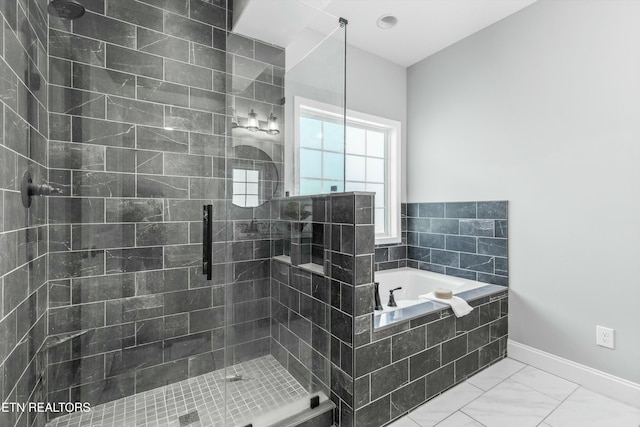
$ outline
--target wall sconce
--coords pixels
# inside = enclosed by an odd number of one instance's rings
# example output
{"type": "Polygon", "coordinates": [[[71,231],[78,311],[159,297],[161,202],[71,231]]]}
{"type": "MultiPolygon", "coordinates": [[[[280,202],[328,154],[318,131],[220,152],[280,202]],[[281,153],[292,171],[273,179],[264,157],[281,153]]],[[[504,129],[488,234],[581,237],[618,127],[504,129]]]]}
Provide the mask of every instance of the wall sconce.
{"type": "Polygon", "coordinates": [[[277,117],[270,113],[267,124],[267,128],[260,128],[258,119],[256,114],[252,108],[248,115],[247,121],[246,125],[240,125],[235,114],[233,115],[232,122],[232,127],[245,129],[251,132],[255,132],[259,131],[264,132],[270,135],[277,135],[280,133],[279,126],[277,121],[277,117]]]}

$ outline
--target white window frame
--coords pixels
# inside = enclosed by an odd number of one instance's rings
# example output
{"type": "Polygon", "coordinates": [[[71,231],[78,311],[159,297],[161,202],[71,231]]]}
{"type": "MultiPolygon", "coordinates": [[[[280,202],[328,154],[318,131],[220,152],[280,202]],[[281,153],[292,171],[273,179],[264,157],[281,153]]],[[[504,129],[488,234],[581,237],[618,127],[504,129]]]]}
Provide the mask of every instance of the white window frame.
{"type": "Polygon", "coordinates": [[[401,126],[401,122],[348,109],[344,110],[341,107],[297,96],[294,99],[294,120],[293,129],[295,146],[294,153],[294,194],[300,194],[300,117],[302,109],[321,115],[342,119],[346,112],[346,122],[354,123],[381,128],[388,132],[388,142],[385,157],[386,161],[385,192],[385,204],[387,215],[386,233],[376,233],[375,244],[388,244],[401,242],[401,126]]]}
{"type": "Polygon", "coordinates": [[[260,205],[260,177],[259,171],[253,169],[237,168],[234,167],[232,171],[233,198],[232,199],[233,203],[238,206],[247,207],[256,207],[260,205]],[[258,175],[255,181],[249,181],[249,174],[253,172],[258,175]],[[242,180],[236,180],[236,171],[241,172],[243,176],[242,180]],[[255,193],[249,191],[250,184],[253,184],[257,189],[255,193]],[[236,203],[236,197],[241,197],[245,201],[241,203],[240,202],[236,203]],[[241,186],[243,191],[237,192],[236,193],[236,185],[241,186]],[[254,204],[248,203],[252,196],[256,197],[252,199],[254,204]]]}

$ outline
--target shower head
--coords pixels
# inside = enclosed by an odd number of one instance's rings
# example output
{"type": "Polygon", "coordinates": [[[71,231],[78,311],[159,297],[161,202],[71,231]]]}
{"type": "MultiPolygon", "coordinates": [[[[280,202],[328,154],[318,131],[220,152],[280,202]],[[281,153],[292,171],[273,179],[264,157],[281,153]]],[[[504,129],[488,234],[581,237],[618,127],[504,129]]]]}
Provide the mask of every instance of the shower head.
{"type": "Polygon", "coordinates": [[[77,1],[73,0],[52,0],[48,5],[47,10],[50,15],[57,17],[64,20],[73,20],[82,17],[85,13],[85,7],[77,1]]]}

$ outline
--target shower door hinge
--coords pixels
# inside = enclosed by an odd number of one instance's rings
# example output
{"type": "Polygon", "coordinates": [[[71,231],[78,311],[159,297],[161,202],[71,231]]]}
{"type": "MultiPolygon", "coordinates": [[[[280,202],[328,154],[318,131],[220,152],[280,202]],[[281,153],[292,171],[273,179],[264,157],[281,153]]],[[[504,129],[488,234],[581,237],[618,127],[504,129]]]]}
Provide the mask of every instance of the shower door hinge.
{"type": "Polygon", "coordinates": [[[310,409],[313,409],[319,406],[320,404],[320,397],[318,396],[314,396],[310,398],[310,409]]]}

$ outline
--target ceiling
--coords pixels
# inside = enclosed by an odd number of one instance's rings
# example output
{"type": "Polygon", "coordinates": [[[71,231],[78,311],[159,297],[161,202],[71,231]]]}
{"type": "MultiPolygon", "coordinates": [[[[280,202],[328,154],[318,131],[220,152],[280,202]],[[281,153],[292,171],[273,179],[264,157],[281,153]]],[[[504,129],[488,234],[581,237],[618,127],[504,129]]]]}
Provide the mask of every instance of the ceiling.
{"type": "Polygon", "coordinates": [[[348,20],[347,39],[349,44],[387,59],[402,66],[407,67],[506,17],[531,4],[537,0],[237,0],[239,12],[234,18],[234,31],[283,47],[289,46],[304,29],[309,27],[322,32],[336,23],[338,16],[348,20]],[[377,18],[390,13],[398,18],[398,24],[390,29],[381,29],[376,24],[377,18]]]}

